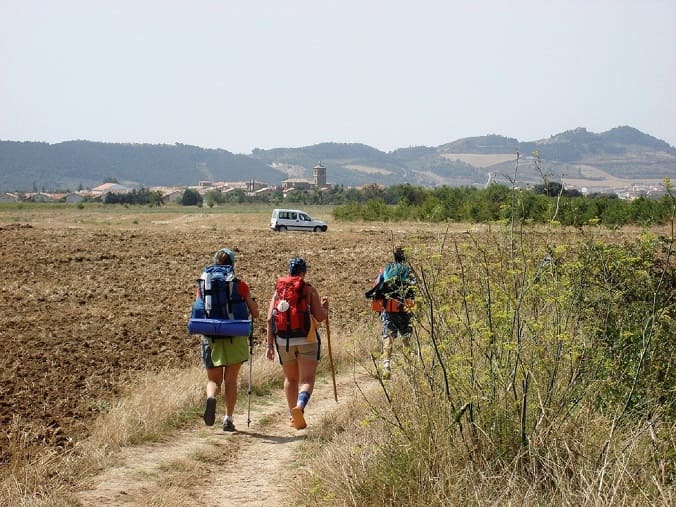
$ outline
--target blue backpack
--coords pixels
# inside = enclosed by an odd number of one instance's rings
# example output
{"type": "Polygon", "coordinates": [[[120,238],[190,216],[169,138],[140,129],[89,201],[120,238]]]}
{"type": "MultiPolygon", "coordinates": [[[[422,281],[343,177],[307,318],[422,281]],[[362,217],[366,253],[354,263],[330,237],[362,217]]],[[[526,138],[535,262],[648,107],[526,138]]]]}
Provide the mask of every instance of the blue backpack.
{"type": "Polygon", "coordinates": [[[239,283],[231,265],[212,265],[206,267],[197,283],[197,296],[192,308],[191,316],[188,323],[189,334],[202,334],[212,338],[227,336],[249,336],[252,328],[247,305],[239,293],[239,283]]]}
{"type": "Polygon", "coordinates": [[[406,264],[394,262],[386,265],[383,271],[383,283],[385,287],[388,287],[392,290],[396,290],[406,286],[410,282],[411,268],[406,264]]]}

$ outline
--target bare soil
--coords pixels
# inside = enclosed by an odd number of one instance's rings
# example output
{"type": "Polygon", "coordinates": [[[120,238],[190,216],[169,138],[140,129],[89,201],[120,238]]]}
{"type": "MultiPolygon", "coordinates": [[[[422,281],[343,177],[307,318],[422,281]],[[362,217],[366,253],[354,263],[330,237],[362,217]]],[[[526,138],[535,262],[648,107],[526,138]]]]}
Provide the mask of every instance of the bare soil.
{"type": "MultiPolygon", "coordinates": [[[[236,250],[236,273],[248,283],[262,310],[255,327],[255,341],[262,342],[265,336],[264,316],[277,277],[285,273],[289,258],[302,255],[309,264],[307,280],[331,300],[331,341],[337,344],[353,330],[367,328],[373,317],[363,295],[396,245],[430,244],[449,232],[478,231],[482,226],[407,224],[335,224],[329,214],[312,213],[330,224],[328,233],[276,233],[268,230],[269,210],[233,214],[216,210],[92,208],[33,206],[0,208],[0,346],[0,472],[12,462],[12,443],[18,437],[7,430],[18,426],[33,455],[47,449],[68,449],[87,436],[92,421],[116,400],[128,380],[140,372],[200,366],[199,338],[188,335],[186,326],[194,293],[194,282],[217,249],[226,246],[236,250]]],[[[206,428],[200,418],[166,437],[161,442],[122,449],[108,468],[79,487],[76,499],[83,505],[288,505],[294,476],[299,473],[295,458],[305,434],[355,396],[356,385],[365,386],[374,381],[363,372],[338,375],[339,404],[334,402],[331,381],[319,380],[307,414],[310,429],[300,431],[290,428],[281,389],[267,402],[252,405],[251,426],[246,425],[244,400],[240,398],[236,412],[237,433],[224,433],[218,424],[206,428]]]]}
{"type": "MultiPolygon", "coordinates": [[[[249,285],[265,315],[276,277],[285,273],[290,256],[303,256],[309,264],[307,280],[331,298],[332,338],[339,341],[342,330],[351,330],[372,318],[363,296],[384,261],[390,260],[393,245],[437,234],[421,225],[334,224],[329,214],[317,217],[329,221],[328,233],[276,233],[268,230],[269,210],[254,213],[184,212],[180,209],[162,210],[111,208],[77,208],[35,207],[0,209],[0,284],[3,292],[0,307],[0,427],[7,428],[13,418],[18,418],[24,439],[38,450],[45,448],[67,449],[88,435],[88,424],[114,401],[125,381],[138,372],[200,365],[198,339],[187,334],[187,320],[194,295],[194,282],[217,249],[226,246],[237,252],[236,271],[249,285]]],[[[11,457],[9,446],[14,437],[3,432],[0,442],[0,467],[6,466],[11,457]]],[[[263,316],[255,324],[255,340],[262,341],[266,333],[263,316]]],[[[273,438],[294,438],[290,433],[273,438]]]]}

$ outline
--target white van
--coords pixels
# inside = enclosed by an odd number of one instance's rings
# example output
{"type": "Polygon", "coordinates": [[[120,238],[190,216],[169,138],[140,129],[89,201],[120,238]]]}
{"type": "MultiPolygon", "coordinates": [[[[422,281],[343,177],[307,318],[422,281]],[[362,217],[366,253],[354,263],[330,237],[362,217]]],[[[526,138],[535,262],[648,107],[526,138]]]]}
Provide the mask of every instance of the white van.
{"type": "Polygon", "coordinates": [[[281,232],[287,231],[294,231],[326,232],[327,226],[325,222],[313,219],[309,214],[300,210],[286,209],[273,209],[270,221],[270,229],[281,232]]]}

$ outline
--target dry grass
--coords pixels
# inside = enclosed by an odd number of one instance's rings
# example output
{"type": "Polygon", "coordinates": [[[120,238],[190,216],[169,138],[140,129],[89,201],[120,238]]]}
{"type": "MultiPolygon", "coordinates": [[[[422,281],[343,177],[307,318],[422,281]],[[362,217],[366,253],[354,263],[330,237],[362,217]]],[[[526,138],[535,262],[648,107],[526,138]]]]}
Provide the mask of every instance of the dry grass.
{"type": "MultiPolygon", "coordinates": [[[[392,381],[381,384],[381,389],[367,394],[311,432],[306,446],[303,473],[295,490],[299,505],[420,505],[422,501],[430,506],[461,505],[673,505],[675,497],[673,458],[676,454],[674,422],[655,411],[648,422],[638,417],[616,418],[612,410],[600,411],[595,396],[585,395],[543,417],[542,422],[551,417],[552,424],[533,425],[526,444],[518,439],[519,423],[508,415],[515,404],[511,397],[489,399],[489,392],[504,392],[503,385],[491,385],[487,377],[478,375],[484,396],[473,398],[469,361],[475,356],[463,349],[469,340],[464,326],[437,328],[445,357],[430,355],[430,337],[419,321],[421,348],[427,367],[412,356],[399,355],[392,381]],[[481,421],[478,408],[471,419],[458,410],[458,400],[475,401],[489,417],[481,421]],[[431,367],[438,361],[446,366],[451,386],[448,399],[444,394],[438,368],[431,367]]],[[[460,287],[459,269],[447,266],[454,261],[441,255],[439,267],[428,271],[431,283],[453,280],[452,287],[460,287]]],[[[536,297],[532,305],[539,313],[522,315],[523,321],[546,325],[547,297],[536,297]]],[[[539,353],[527,369],[536,383],[547,377],[539,370],[547,360],[547,353],[539,353]]],[[[550,353],[557,348],[548,343],[541,328],[533,341],[524,344],[524,348],[537,344],[533,350],[550,353]]],[[[448,312],[459,295],[449,290],[434,309],[438,312],[448,312]]],[[[538,238],[529,235],[528,253],[540,258],[538,238]]],[[[511,287],[506,275],[490,278],[496,288],[511,287]]],[[[553,391],[564,392],[572,376],[562,375],[553,391]]],[[[481,266],[471,265],[467,255],[465,268],[483,281],[481,266]]],[[[574,249],[575,238],[557,235],[557,244],[567,244],[574,249]]],[[[491,367],[479,362],[476,371],[487,372],[491,367]]],[[[544,394],[545,382],[535,388],[544,394]]],[[[498,318],[492,324],[498,329],[498,318]]],[[[355,354],[365,360],[365,354],[355,354]]]]}
{"type": "MultiPolygon", "coordinates": [[[[15,461],[0,483],[0,505],[34,506],[43,505],[72,505],[76,503],[70,491],[97,472],[114,463],[117,450],[123,447],[159,440],[173,430],[199,418],[202,408],[206,378],[202,367],[195,367],[184,370],[170,370],[142,375],[129,381],[116,404],[94,421],[91,436],[66,453],[46,452],[42,449],[21,448],[23,425],[18,417],[7,431],[16,449],[13,455],[27,457],[24,461],[15,461]]],[[[192,503],[186,493],[203,479],[204,467],[226,463],[231,452],[237,452],[231,445],[228,449],[214,446],[200,451],[191,458],[165,464],[162,479],[163,488],[159,494],[153,496],[150,505],[163,506],[188,505],[192,503]]],[[[252,365],[252,400],[265,403],[263,396],[273,388],[280,388],[283,378],[277,361],[268,361],[260,350],[255,350],[252,365]]],[[[341,367],[350,361],[354,352],[343,345],[353,343],[347,339],[332,344],[335,367],[341,367]]],[[[245,406],[250,370],[246,364],[240,371],[240,407],[245,406]]],[[[320,373],[329,374],[329,363],[325,359],[320,365],[320,373]]]]}
{"type": "MultiPolygon", "coordinates": [[[[13,463],[8,474],[0,484],[0,505],[73,505],[72,487],[115,461],[116,451],[122,447],[158,440],[173,430],[197,418],[202,408],[206,378],[201,366],[184,370],[169,370],[140,376],[126,386],[125,393],[111,409],[95,420],[91,436],[67,453],[41,452],[25,461],[13,463]]],[[[201,451],[190,459],[165,464],[163,468],[171,472],[163,474],[163,489],[160,495],[154,496],[150,505],[185,505],[185,490],[203,480],[203,465],[224,463],[233,449],[226,450],[215,446],[201,451]]],[[[263,386],[279,383],[279,368],[259,356],[255,362],[254,390],[263,390],[263,386]]],[[[21,421],[17,420],[9,430],[10,434],[21,434],[21,421]]],[[[248,379],[242,368],[241,391],[246,391],[248,379]]],[[[24,449],[15,456],[31,456],[24,449]]],[[[20,438],[14,438],[14,445],[22,446],[20,438]]]]}
{"type": "MultiPolygon", "coordinates": [[[[203,370],[197,367],[186,370],[169,370],[140,376],[125,386],[125,393],[111,409],[94,421],[91,436],[67,452],[63,453],[41,451],[35,455],[28,449],[17,448],[12,456],[25,456],[25,460],[12,463],[9,473],[0,483],[0,505],[50,505],[72,505],[70,491],[72,485],[98,470],[110,464],[116,450],[121,447],[157,439],[196,416],[198,406],[202,404],[204,376],[203,370]]],[[[12,436],[14,446],[22,447],[22,423],[17,419],[8,433],[12,436]]]]}
{"type": "MultiPolygon", "coordinates": [[[[533,446],[527,460],[514,460],[490,465],[469,459],[465,444],[444,410],[445,404],[416,390],[426,379],[407,377],[400,370],[387,385],[387,395],[382,387],[354,399],[347,407],[308,430],[309,438],[303,454],[306,458],[297,488],[299,505],[420,505],[496,504],[543,505],[669,505],[674,503],[673,470],[676,427],[665,425],[612,428],[612,421],[592,412],[581,412],[565,426],[557,428],[555,444],[533,446]],[[524,462],[541,467],[536,474],[524,469],[524,462]],[[607,444],[603,459],[589,450],[603,448],[607,444]],[[419,431],[422,425],[431,431],[419,431]]],[[[97,471],[109,465],[120,447],[159,439],[188,420],[200,417],[206,377],[200,367],[139,375],[125,384],[123,394],[106,413],[93,422],[91,436],[65,452],[32,448],[19,417],[5,430],[17,457],[0,483],[0,505],[74,505],[71,491],[97,471]]],[[[373,371],[371,356],[379,351],[379,323],[371,313],[356,315],[352,322],[331,328],[332,350],[336,368],[343,373],[360,364],[373,371]]],[[[63,214],[62,224],[96,229],[107,224],[138,229],[167,225],[182,230],[218,225],[217,215],[195,219],[196,215],[140,213],[133,224],[124,213],[63,214]]],[[[165,490],[153,497],[152,505],[193,505],[187,490],[199,481],[199,465],[219,464],[225,458],[217,447],[186,459],[165,463],[168,479],[165,490]]],[[[255,399],[282,385],[278,362],[268,362],[257,349],[252,363],[255,399]]],[[[433,245],[437,239],[436,232],[424,224],[395,224],[392,235],[403,238],[414,234],[433,245]]],[[[341,229],[352,235],[351,244],[357,245],[375,224],[340,224],[341,229]]],[[[240,392],[247,393],[249,368],[247,364],[241,369],[240,392]]],[[[252,214],[247,220],[265,223],[265,214],[252,214]]],[[[52,224],[43,216],[38,227],[50,228],[52,224]]],[[[328,361],[322,361],[320,373],[328,374],[328,361]]],[[[623,231],[629,236],[639,231],[623,231]]],[[[346,289],[355,292],[359,286],[346,289]]]]}
{"type": "Polygon", "coordinates": [[[371,391],[361,400],[357,399],[338,415],[327,419],[310,434],[302,454],[308,458],[295,490],[297,504],[314,506],[339,505],[420,505],[421,499],[429,506],[463,505],[576,505],[595,506],[618,505],[673,505],[676,491],[665,475],[669,473],[669,455],[673,456],[674,448],[661,450],[664,459],[656,463],[654,457],[655,433],[664,441],[675,434],[673,426],[649,429],[638,427],[623,429],[610,440],[612,422],[602,417],[580,418],[557,432],[559,446],[532,450],[533,455],[495,466],[469,460],[461,438],[450,424],[436,426],[435,431],[416,430],[421,419],[448,421],[448,414],[435,412],[434,407],[442,407],[431,400],[423,401],[418,409],[400,401],[414,396],[401,382],[387,391],[395,401],[393,410],[382,390],[371,391]],[[589,451],[609,445],[608,458],[600,464],[598,455],[589,451]],[[396,426],[393,419],[395,410],[408,430],[404,434],[396,426]],[[539,464],[540,470],[523,469],[526,462],[539,464]]]}
{"type": "Polygon", "coordinates": [[[194,412],[190,412],[190,408],[200,405],[203,397],[204,372],[201,368],[195,367],[187,370],[170,370],[143,376],[128,386],[127,391],[116,405],[109,410],[104,416],[96,420],[88,443],[95,449],[113,448],[159,438],[168,429],[176,427],[194,416],[194,412]]]}
{"type": "MultiPolygon", "coordinates": [[[[599,448],[610,433],[610,420],[588,414],[559,431],[559,447],[539,450],[538,460],[549,469],[545,479],[529,482],[519,462],[506,463],[501,469],[490,469],[467,460],[465,447],[451,426],[442,424],[449,414],[433,413],[434,407],[443,407],[432,400],[418,400],[417,405],[411,405],[413,385],[401,373],[387,387],[387,395],[394,401],[389,404],[382,388],[373,389],[354,399],[341,411],[325,418],[310,430],[302,455],[313,459],[305,464],[295,490],[301,505],[418,505],[422,497],[427,505],[503,505],[672,505],[674,490],[664,488],[665,478],[653,475],[669,473],[667,461],[656,467],[648,450],[666,435],[675,435],[673,427],[627,428],[613,439],[607,461],[601,465],[585,450],[599,448]],[[431,420],[442,421],[434,432],[415,432],[417,421],[424,413],[431,420]],[[405,416],[404,426],[414,429],[403,439],[393,420],[395,411],[405,416]],[[421,459],[420,450],[428,452],[425,459],[421,459]]],[[[52,506],[73,505],[70,487],[107,465],[118,447],[158,438],[189,416],[193,417],[203,398],[204,372],[199,367],[183,371],[168,371],[130,382],[126,394],[111,410],[96,421],[91,437],[69,453],[40,455],[30,462],[13,464],[11,475],[1,482],[0,505],[52,506]]],[[[222,463],[228,454],[216,447],[183,460],[166,463],[162,491],[152,497],[152,506],[195,505],[188,492],[202,479],[201,466],[222,463]]],[[[342,372],[358,363],[368,368],[379,324],[372,320],[364,332],[351,335],[332,345],[335,363],[342,372]]],[[[263,391],[280,382],[278,365],[259,356],[253,361],[254,389],[263,391]]],[[[241,388],[246,391],[248,372],[243,367],[241,388]]],[[[673,448],[661,450],[667,456],[673,452],[673,448]]]]}

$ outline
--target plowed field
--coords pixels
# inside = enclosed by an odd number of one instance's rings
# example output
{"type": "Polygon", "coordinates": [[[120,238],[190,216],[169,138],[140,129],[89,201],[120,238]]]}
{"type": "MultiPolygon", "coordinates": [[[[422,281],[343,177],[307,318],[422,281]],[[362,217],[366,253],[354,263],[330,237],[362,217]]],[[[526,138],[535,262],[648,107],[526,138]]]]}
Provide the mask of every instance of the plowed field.
{"type": "Polygon", "coordinates": [[[328,233],[274,233],[267,228],[270,210],[252,213],[192,212],[181,210],[88,209],[27,207],[0,211],[0,284],[3,290],[0,311],[0,428],[0,466],[10,460],[9,427],[12,420],[17,417],[22,439],[39,447],[68,447],[87,435],[88,423],[113,402],[123,382],[136,372],[199,364],[199,337],[188,335],[186,326],[194,291],[194,282],[217,249],[226,246],[235,250],[237,275],[248,283],[262,310],[255,327],[255,340],[262,341],[265,330],[264,317],[276,277],[285,273],[289,257],[303,256],[309,264],[307,280],[331,298],[332,334],[339,339],[340,329],[351,328],[371,317],[363,296],[383,263],[390,259],[393,246],[423,234],[430,238],[432,231],[423,232],[420,226],[393,226],[366,224],[335,224],[328,213],[316,215],[330,224],[328,233]]]}

